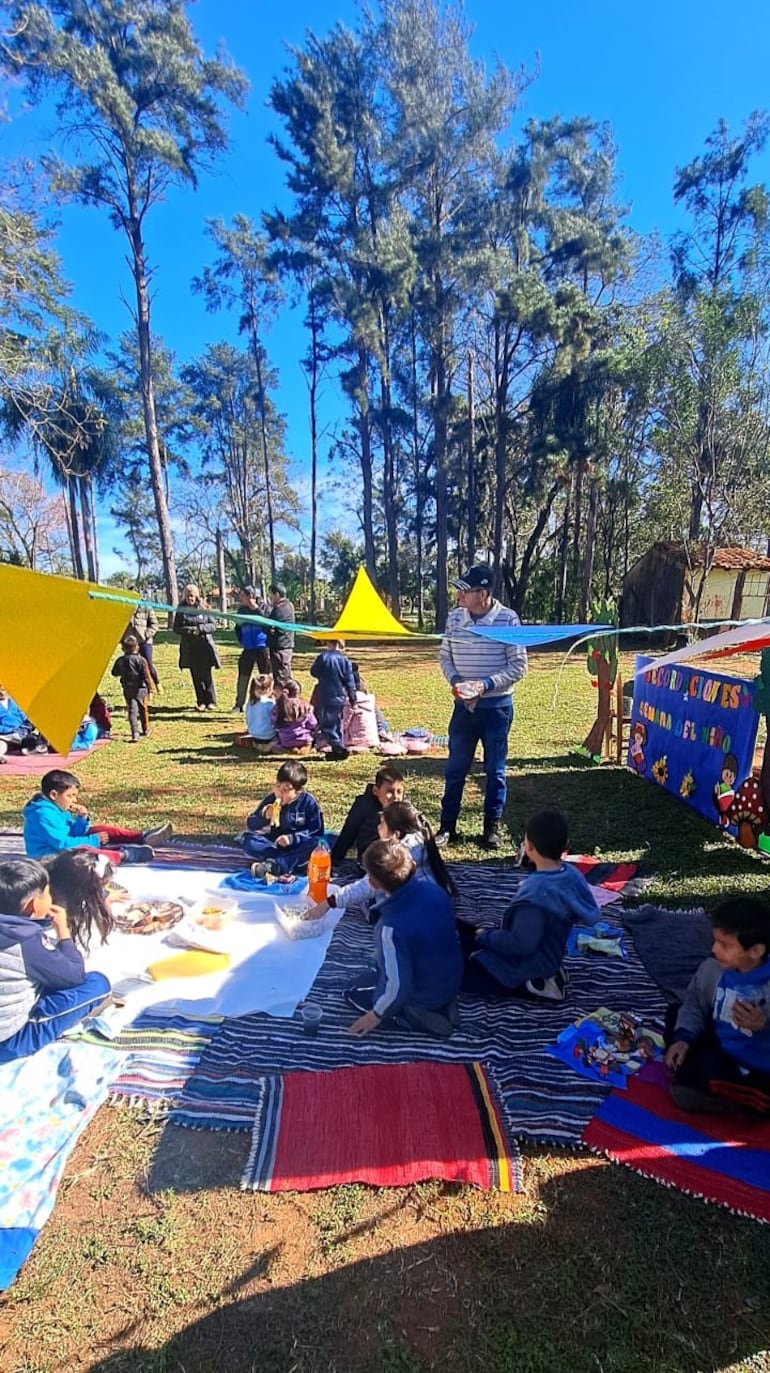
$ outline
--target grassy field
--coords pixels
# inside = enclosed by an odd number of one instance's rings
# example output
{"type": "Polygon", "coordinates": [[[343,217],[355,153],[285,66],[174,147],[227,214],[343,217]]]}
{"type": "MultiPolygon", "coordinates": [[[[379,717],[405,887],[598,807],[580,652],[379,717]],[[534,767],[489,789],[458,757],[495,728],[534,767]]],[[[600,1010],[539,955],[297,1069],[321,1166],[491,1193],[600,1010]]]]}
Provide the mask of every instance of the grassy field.
{"type": "MultiPolygon", "coordinates": [[[[248,1143],[242,1136],[181,1131],[104,1107],[79,1144],[67,1169],[53,1218],[21,1275],[0,1304],[0,1368],[3,1373],[412,1373],[484,1369],[486,1373],[723,1373],[770,1368],[770,1230],[584,1155],[528,1150],[525,1196],[501,1197],[436,1182],[401,1191],[345,1187],[318,1194],[242,1195],[237,1186],[248,1143]]],[[[517,695],[507,819],[514,844],[527,812],[544,805],[560,805],[570,816],[572,848],[610,857],[639,859],[655,875],[645,897],[673,905],[710,904],[728,890],[765,891],[769,869],[667,795],[616,767],[589,768],[569,754],[591,722],[596,700],[581,658],[560,671],[560,657],[540,654],[517,695]]],[[[224,648],[219,713],[199,717],[191,708],[191,686],[177,671],[175,645],[161,643],[157,657],[165,690],[153,709],[153,737],[133,748],[120,706],[112,744],[84,759],[77,768],[92,815],[126,824],[170,817],[181,838],[229,839],[270,784],[275,765],[232,748],[235,648],[224,648]]],[[[431,649],[372,647],[358,653],[364,675],[393,726],[446,730],[449,700],[431,649]]],[[[311,767],[311,783],[331,827],[340,824],[351,798],[373,774],[370,757],[311,767]]],[[[436,820],[444,760],[431,756],[406,762],[409,796],[436,820]]],[[[28,779],[2,778],[0,825],[18,828],[20,807],[34,789],[28,779]]],[[[452,857],[482,857],[469,838],[481,828],[481,789],[477,775],[470,780],[462,826],[470,841],[452,857]]],[[[299,653],[294,664],[305,683],[310,654],[299,653]]],[[[114,681],[104,691],[117,706],[114,681]]]]}

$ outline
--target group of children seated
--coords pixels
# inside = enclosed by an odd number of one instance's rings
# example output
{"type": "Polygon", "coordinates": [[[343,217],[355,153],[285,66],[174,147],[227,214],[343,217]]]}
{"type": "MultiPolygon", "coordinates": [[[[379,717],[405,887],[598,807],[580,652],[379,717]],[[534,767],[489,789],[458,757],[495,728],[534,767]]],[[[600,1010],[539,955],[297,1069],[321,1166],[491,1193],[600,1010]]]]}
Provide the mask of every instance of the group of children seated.
{"type": "Polygon", "coordinates": [[[350,751],[365,751],[392,740],[390,729],[361,677],[358,665],[344,654],[342,641],[337,641],[317,657],[310,669],[316,684],[309,700],[303,700],[300,684],[293,679],[276,689],[271,675],[261,674],[251,679],[244,709],[246,730],[237,741],[242,747],[251,746],[261,753],[306,752],[317,746],[325,759],[333,761],[347,758],[350,751]]]}
{"type": "MultiPolygon", "coordinates": [[[[374,925],[375,966],[363,971],[345,995],[358,1014],[348,1031],[358,1037],[395,1023],[446,1039],[459,1025],[459,993],[550,1004],[565,1000],[567,977],[563,964],[573,922],[595,923],[598,908],[584,876],[564,859],[568,823],[558,811],[542,811],[527,820],[523,849],[529,869],[499,923],[458,921],[452,899],[458,894],[425,819],[405,798],[403,775],[388,763],[353,803],[332,849],[332,861],[339,864],[353,848],[365,875],[313,907],[307,918],[321,918],[330,907],[361,914],[374,925]]],[[[24,808],[25,859],[0,862],[0,1063],[32,1053],[88,1014],[110,993],[108,983],[97,974],[85,974],[82,953],[94,928],[105,938],[112,924],[98,854],[119,861],[146,861],[171,832],[168,825],[141,832],[92,823],[78,800],[79,784],[73,774],[53,770],[42,779],[41,792],[24,808]]],[[[668,1010],[666,1061],[673,1074],[672,1091],[679,1105],[691,1110],[743,1109],[770,1114],[770,909],[763,900],[741,897],[722,902],[712,914],[712,956],[699,967],[682,1005],[668,1010]]],[[[294,759],[278,768],[275,786],[248,818],[241,842],[256,877],[292,873],[305,866],[325,827],[319,802],[307,791],[307,768],[294,759]]]]}

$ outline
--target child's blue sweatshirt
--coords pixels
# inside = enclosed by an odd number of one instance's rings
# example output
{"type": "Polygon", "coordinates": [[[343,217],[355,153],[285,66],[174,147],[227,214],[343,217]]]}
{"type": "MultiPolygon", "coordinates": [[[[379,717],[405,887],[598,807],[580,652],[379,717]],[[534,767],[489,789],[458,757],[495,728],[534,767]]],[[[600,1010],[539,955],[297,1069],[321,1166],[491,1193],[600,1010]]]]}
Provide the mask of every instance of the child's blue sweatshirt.
{"type": "Polygon", "coordinates": [[[712,1025],[725,1052],[743,1066],[770,1074],[770,959],[764,960],[757,968],[743,973],[723,968],[714,958],[707,958],[699,967],[688,988],[676,1022],[674,1038],[692,1044],[712,1025]],[[767,1017],[764,1028],[753,1033],[742,1031],[735,1026],[733,1019],[734,1008],[737,999],[761,1005],[767,1017]]]}
{"type": "Polygon", "coordinates": [[[381,1017],[393,1017],[408,1003],[430,1010],[441,1010],[458,994],[463,974],[463,961],[455,924],[454,910],[448,894],[434,882],[429,882],[415,874],[394,893],[385,899],[379,909],[380,917],[374,931],[377,956],[377,980],[373,1004],[374,1012],[381,1017]]]}
{"type": "Polygon", "coordinates": [[[37,859],[49,854],[86,846],[99,848],[100,844],[99,835],[88,835],[89,819],[60,809],[54,802],[41,793],[32,798],[25,806],[23,812],[23,828],[25,851],[29,857],[37,859]]]}
{"type": "Polygon", "coordinates": [[[9,1039],[25,1025],[34,1006],[42,993],[77,986],[85,976],[83,958],[71,939],[58,940],[50,926],[26,916],[0,914],[0,1043],[9,1039]]]}
{"type": "Polygon", "coordinates": [[[575,919],[594,924],[598,915],[598,907],[584,876],[572,865],[563,862],[558,870],[533,872],[522,882],[514,899],[505,912],[499,929],[480,931],[477,938],[479,948],[474,957],[502,986],[514,988],[533,978],[551,978],[558,970],[564,957],[568,935],[575,919]]]}
{"type": "Polygon", "coordinates": [[[275,824],[264,815],[266,807],[275,805],[277,799],[274,792],[265,797],[254,812],[247,818],[246,825],[248,830],[254,832],[269,827],[269,840],[274,844],[279,835],[289,835],[290,844],[286,848],[295,847],[313,838],[322,836],[324,831],[324,817],[317,801],[309,792],[302,790],[292,802],[280,808],[279,824],[275,824]]]}
{"type": "Polygon", "coordinates": [[[346,655],[335,649],[330,649],[320,653],[310,668],[310,675],[318,680],[317,699],[325,704],[343,704],[347,699],[353,707],[356,703],[356,690],[351,661],[346,655]]]}

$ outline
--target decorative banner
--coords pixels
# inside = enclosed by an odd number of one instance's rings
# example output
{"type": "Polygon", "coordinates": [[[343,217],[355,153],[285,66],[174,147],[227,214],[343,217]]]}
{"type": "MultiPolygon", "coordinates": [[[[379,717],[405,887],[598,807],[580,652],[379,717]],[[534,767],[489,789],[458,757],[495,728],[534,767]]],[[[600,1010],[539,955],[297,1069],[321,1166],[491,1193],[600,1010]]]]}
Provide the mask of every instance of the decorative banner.
{"type": "Polygon", "coordinates": [[[725,829],[747,847],[755,847],[765,819],[758,781],[751,776],[758,717],[753,707],[753,684],[707,670],[674,665],[665,666],[640,655],[636,661],[633,704],[627,761],[629,768],[675,795],[720,828],[725,829]]]}
{"type": "Polygon", "coordinates": [[[0,563],[0,681],[34,725],[60,753],[67,754],[112,653],[133,612],[132,605],[92,599],[89,592],[101,589],[87,582],[41,574],[11,565],[0,563]]]}
{"type": "Polygon", "coordinates": [[[333,628],[314,632],[315,638],[343,638],[397,636],[409,636],[410,632],[398,622],[384,603],[372,583],[363,565],[358,569],[354,583],[347,600],[333,628]]]}

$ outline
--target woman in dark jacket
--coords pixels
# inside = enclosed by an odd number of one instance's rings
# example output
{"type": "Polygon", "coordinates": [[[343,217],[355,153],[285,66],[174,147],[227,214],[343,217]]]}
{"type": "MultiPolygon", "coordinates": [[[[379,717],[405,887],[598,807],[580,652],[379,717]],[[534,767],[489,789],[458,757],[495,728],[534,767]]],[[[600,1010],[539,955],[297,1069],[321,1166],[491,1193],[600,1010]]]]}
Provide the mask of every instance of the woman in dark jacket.
{"type": "Polygon", "coordinates": [[[216,691],[212,674],[213,667],[220,668],[220,662],[213,639],[216,624],[203,605],[198,587],[192,583],[185,587],[182,600],[176,610],[172,630],[180,636],[179,665],[181,670],[189,670],[195,690],[197,711],[214,710],[216,706],[216,691]]]}

